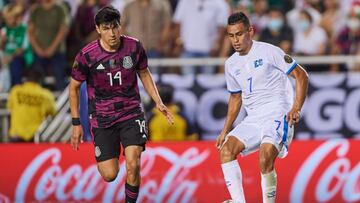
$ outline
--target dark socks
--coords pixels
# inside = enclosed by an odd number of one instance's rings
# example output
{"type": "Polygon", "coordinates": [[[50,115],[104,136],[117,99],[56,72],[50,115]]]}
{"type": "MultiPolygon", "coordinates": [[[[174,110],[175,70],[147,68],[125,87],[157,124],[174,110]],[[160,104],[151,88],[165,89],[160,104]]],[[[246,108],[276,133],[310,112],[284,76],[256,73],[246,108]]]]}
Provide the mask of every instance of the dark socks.
{"type": "Polygon", "coordinates": [[[127,183],[125,183],[125,192],[126,196],[125,201],[127,203],[136,203],[137,198],[138,196],[139,190],[139,186],[132,186],[127,183]]]}

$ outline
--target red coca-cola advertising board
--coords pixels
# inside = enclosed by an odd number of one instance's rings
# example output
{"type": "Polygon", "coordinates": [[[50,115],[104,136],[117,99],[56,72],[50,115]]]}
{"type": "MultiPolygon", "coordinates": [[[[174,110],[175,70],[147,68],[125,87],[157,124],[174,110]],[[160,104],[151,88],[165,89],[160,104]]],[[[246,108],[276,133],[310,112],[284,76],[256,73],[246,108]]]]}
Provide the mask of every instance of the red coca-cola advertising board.
{"type": "MultiPolygon", "coordinates": [[[[124,190],[125,172],[123,156],[120,160],[120,171],[116,180],[111,183],[104,182],[97,171],[92,143],[82,144],[79,151],[73,151],[68,144],[0,144],[0,203],[13,202],[124,202],[124,190]]],[[[287,158],[277,160],[276,167],[278,178],[277,202],[307,203],[312,202],[360,202],[360,141],[343,139],[325,141],[295,141],[290,147],[290,152],[287,158]]],[[[223,178],[219,160],[219,156],[213,142],[180,142],[176,143],[147,144],[147,149],[142,156],[142,182],[138,202],[191,203],[219,203],[229,198],[223,178]]],[[[239,159],[243,175],[243,183],[247,202],[261,202],[260,172],[258,166],[258,153],[239,159]]]]}

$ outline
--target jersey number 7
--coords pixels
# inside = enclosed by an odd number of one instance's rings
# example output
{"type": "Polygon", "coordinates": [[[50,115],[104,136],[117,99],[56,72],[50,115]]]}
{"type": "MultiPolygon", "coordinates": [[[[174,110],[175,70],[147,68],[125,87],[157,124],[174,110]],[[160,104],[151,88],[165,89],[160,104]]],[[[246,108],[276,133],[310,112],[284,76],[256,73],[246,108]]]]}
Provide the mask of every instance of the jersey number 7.
{"type": "Polygon", "coordinates": [[[249,90],[251,94],[252,91],[252,77],[251,77],[247,79],[249,82],[249,90]]]}

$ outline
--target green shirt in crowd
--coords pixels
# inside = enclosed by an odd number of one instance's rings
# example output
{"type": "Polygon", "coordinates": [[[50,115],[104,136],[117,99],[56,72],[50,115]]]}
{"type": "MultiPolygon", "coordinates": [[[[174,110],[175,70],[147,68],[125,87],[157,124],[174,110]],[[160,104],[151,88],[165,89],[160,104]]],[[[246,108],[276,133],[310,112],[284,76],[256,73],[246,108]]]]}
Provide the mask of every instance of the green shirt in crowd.
{"type": "MultiPolygon", "coordinates": [[[[41,48],[47,49],[55,39],[58,32],[62,24],[67,24],[66,19],[66,14],[64,9],[59,5],[55,4],[55,5],[48,9],[44,9],[41,5],[37,6],[30,14],[30,20],[33,24],[35,28],[35,32],[34,35],[41,48]]],[[[59,52],[65,52],[65,44],[61,43],[58,49],[59,52]]]]}
{"type": "Polygon", "coordinates": [[[8,56],[12,56],[16,51],[16,50],[20,48],[24,50],[24,57],[26,65],[30,65],[32,63],[33,59],[30,45],[27,36],[27,29],[25,25],[21,24],[20,25],[13,27],[6,26],[2,28],[2,32],[5,33],[6,39],[6,41],[4,47],[4,54],[8,56]]]}

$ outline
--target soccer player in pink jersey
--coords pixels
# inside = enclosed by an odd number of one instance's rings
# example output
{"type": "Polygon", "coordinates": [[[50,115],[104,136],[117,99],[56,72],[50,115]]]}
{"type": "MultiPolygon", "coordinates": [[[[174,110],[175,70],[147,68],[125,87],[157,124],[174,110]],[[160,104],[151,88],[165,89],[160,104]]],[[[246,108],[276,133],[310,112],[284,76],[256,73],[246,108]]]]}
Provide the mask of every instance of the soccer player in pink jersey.
{"type": "Polygon", "coordinates": [[[126,199],[126,203],[136,202],[139,193],[140,177],[140,160],[141,152],[145,150],[145,145],[148,137],[146,123],[143,112],[140,105],[140,99],[139,90],[137,82],[138,75],[145,89],[154,101],[157,107],[166,117],[170,124],[174,121],[171,114],[163,103],[155,86],[150,72],[148,68],[147,56],[141,43],[136,39],[121,35],[120,15],[119,11],[109,6],[99,10],[95,17],[96,29],[100,36],[98,40],[92,42],[87,45],[77,54],[72,70],[69,93],[73,130],[71,137],[71,144],[74,150],[78,150],[79,144],[82,140],[83,132],[80,124],[78,107],[79,105],[79,90],[80,86],[83,81],[87,81],[88,103],[89,117],[94,143],[94,151],[99,172],[105,181],[110,182],[116,179],[119,169],[118,161],[120,153],[120,142],[123,147],[125,156],[127,177],[125,187],[126,199]]]}

